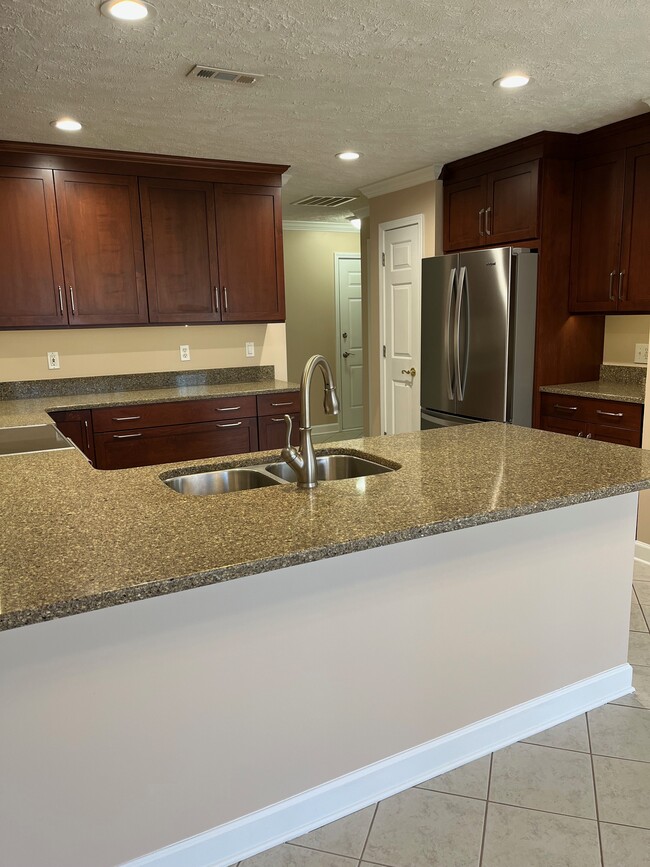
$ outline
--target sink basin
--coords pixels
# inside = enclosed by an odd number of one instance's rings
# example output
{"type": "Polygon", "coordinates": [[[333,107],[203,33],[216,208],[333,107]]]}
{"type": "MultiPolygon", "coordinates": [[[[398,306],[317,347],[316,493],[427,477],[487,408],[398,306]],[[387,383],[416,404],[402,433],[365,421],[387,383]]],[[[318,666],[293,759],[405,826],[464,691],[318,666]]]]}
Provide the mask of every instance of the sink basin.
{"type": "Polygon", "coordinates": [[[165,479],[164,483],[173,490],[185,495],[202,496],[247,490],[280,484],[280,482],[261,472],[250,468],[234,468],[208,472],[191,474],[165,479]]]}
{"type": "MultiPolygon", "coordinates": [[[[393,471],[392,468],[357,456],[344,454],[317,456],[317,481],[328,481],[359,478],[393,471]]],[[[267,472],[287,482],[296,482],[296,474],[284,461],[266,466],[267,472]]]]}

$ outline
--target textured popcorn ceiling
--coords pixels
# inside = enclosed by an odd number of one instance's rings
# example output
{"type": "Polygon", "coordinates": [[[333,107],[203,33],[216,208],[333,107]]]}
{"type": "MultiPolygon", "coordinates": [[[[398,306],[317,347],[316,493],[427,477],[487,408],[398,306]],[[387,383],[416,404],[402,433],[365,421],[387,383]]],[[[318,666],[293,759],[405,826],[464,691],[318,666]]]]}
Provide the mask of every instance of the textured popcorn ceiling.
{"type": "Polygon", "coordinates": [[[642,100],[650,95],[650,3],[646,0],[445,0],[260,0],[256,3],[197,0],[156,0],[158,16],[142,26],[119,24],[100,15],[94,0],[0,0],[0,138],[292,164],[284,197],[286,217],[331,219],[350,210],[291,208],[289,202],[308,194],[348,194],[373,181],[465,155],[544,129],[578,132],[648,110],[642,100]],[[184,77],[194,63],[262,73],[267,77],[253,87],[212,83],[184,77]],[[521,92],[505,92],[491,86],[497,76],[516,69],[526,70],[534,81],[521,92]],[[85,130],[73,136],[49,127],[50,120],[69,113],[83,122],[85,130]],[[341,164],[333,154],[348,147],[365,155],[355,164],[341,164]]]}

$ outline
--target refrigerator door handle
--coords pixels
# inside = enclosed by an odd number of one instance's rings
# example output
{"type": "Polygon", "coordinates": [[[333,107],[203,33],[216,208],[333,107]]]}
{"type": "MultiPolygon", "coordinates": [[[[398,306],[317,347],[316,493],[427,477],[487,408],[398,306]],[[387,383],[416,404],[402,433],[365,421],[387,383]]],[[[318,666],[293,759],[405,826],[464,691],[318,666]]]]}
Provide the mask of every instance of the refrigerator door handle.
{"type": "MultiPolygon", "coordinates": [[[[455,378],[457,384],[458,396],[458,400],[462,401],[464,398],[464,387],[465,383],[461,376],[460,353],[460,331],[462,307],[462,301],[466,290],[467,272],[466,266],[462,266],[459,273],[458,286],[456,297],[454,324],[454,356],[455,378]]],[[[467,372],[467,362],[465,365],[465,379],[467,372]]]]}
{"type": "Polygon", "coordinates": [[[454,288],[456,276],[456,268],[454,267],[450,272],[447,290],[446,305],[446,314],[445,318],[446,322],[444,336],[445,353],[446,363],[447,383],[448,399],[454,400],[454,385],[452,373],[451,347],[451,322],[454,288]]]}

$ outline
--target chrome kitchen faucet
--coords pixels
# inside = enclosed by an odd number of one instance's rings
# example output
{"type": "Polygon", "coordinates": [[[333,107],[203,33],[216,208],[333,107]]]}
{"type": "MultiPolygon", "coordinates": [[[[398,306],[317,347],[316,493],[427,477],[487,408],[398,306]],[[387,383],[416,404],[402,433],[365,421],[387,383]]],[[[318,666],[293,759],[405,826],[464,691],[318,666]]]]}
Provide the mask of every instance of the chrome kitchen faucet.
{"type": "Polygon", "coordinates": [[[313,488],[317,486],[317,467],[312,439],[310,402],[311,382],[315,369],[320,366],[324,381],[324,408],[326,413],[337,415],[339,411],[339,405],[331,367],[323,355],[314,355],[307,361],[302,375],[300,392],[301,398],[300,444],[298,449],[291,445],[292,420],[288,414],[284,416],[287,429],[286,445],[281,454],[282,459],[293,469],[297,477],[297,487],[302,488],[313,488]]]}

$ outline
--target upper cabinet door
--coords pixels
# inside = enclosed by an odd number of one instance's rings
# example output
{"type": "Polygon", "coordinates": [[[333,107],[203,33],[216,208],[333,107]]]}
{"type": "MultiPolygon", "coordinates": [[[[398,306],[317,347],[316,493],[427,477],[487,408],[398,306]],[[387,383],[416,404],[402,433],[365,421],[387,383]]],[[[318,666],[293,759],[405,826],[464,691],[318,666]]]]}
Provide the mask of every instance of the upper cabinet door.
{"type": "Polygon", "coordinates": [[[626,163],[626,177],[621,256],[617,290],[619,311],[650,313],[650,144],[627,150],[626,163]]]}
{"type": "Polygon", "coordinates": [[[283,321],[285,316],[280,189],[271,187],[215,185],[220,284],[221,282],[221,316],[223,321],[283,321]]]}
{"type": "Polygon", "coordinates": [[[148,318],[137,180],[133,177],[126,176],[54,171],[66,289],[71,325],[111,325],[146,323],[148,318]]]}
{"type": "Polygon", "coordinates": [[[625,152],[622,150],[578,161],[576,165],[572,234],[570,292],[570,307],[573,312],[607,312],[617,309],[617,297],[622,219],[625,179],[625,152]]]}
{"type": "Polygon", "coordinates": [[[512,243],[518,241],[537,238],[539,234],[538,225],[538,201],[539,159],[488,174],[487,183],[487,204],[485,222],[485,243],[490,246],[512,243]]]}
{"type": "Polygon", "coordinates": [[[486,244],[486,201],[487,179],[484,175],[472,179],[451,183],[444,185],[444,251],[478,248],[486,244]]]}
{"type": "Polygon", "coordinates": [[[52,172],[48,170],[25,168],[0,168],[0,328],[21,327],[54,327],[68,324],[65,302],[62,291],[63,277],[52,172]]]}
{"type": "Polygon", "coordinates": [[[140,180],[143,234],[150,322],[220,322],[219,279],[218,274],[214,192],[213,183],[146,178],[140,180]]]}

